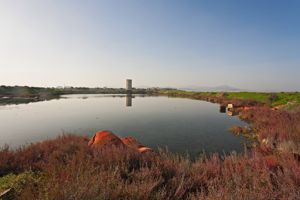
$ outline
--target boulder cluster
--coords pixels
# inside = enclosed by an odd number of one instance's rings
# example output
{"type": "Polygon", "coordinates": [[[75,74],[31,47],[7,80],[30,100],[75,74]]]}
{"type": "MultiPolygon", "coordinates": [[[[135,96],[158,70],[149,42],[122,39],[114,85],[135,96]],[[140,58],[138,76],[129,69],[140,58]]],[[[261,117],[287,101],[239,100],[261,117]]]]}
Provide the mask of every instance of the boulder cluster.
{"type": "Polygon", "coordinates": [[[111,147],[113,146],[123,148],[129,148],[141,153],[151,152],[153,150],[143,145],[138,141],[134,138],[130,136],[129,137],[121,138],[117,136],[113,133],[110,131],[106,130],[102,130],[97,132],[89,142],[88,145],[92,147],[102,148],[107,147],[111,147]]]}

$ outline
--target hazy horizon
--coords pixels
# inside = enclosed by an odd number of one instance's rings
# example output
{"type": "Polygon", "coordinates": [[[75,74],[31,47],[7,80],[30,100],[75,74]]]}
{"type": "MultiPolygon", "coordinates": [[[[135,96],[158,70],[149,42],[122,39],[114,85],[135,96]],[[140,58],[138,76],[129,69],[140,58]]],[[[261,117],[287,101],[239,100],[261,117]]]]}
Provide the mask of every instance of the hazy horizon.
{"type": "Polygon", "coordinates": [[[282,1],[278,0],[270,1],[219,0],[205,1],[190,0],[186,1],[154,0],[150,1],[126,0],[79,1],[75,0],[28,0],[24,1],[12,0],[2,0],[0,4],[0,85],[23,85],[47,87],[66,86],[105,87],[124,87],[125,79],[131,78],[135,87],[169,87],[180,88],[193,86],[202,87],[214,87],[227,85],[245,90],[260,91],[300,91],[300,1],[294,0],[282,1]]]}

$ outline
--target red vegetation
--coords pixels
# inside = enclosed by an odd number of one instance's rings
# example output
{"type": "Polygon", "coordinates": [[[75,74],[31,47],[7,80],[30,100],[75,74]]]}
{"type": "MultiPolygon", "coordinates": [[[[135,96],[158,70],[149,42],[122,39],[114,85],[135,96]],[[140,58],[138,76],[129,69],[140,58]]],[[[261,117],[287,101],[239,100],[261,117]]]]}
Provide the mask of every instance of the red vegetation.
{"type": "Polygon", "coordinates": [[[266,164],[266,166],[270,169],[276,168],[280,166],[278,162],[277,157],[273,155],[268,155],[270,156],[265,156],[264,160],[266,164]]]}
{"type": "Polygon", "coordinates": [[[282,150],[287,152],[300,153],[300,112],[289,113],[289,112],[278,110],[272,110],[267,107],[258,107],[255,109],[251,109],[245,110],[241,113],[240,117],[245,120],[251,122],[252,129],[254,130],[262,144],[272,149],[282,150]]]}
{"type": "Polygon", "coordinates": [[[11,150],[7,147],[0,151],[0,175],[30,171],[37,172],[42,175],[37,182],[25,184],[20,195],[15,199],[194,199],[299,199],[300,183],[300,163],[289,154],[267,154],[255,150],[244,155],[230,155],[223,158],[217,155],[202,157],[195,161],[191,161],[182,157],[162,152],[155,154],[141,154],[128,148],[117,147],[105,148],[91,148],[87,145],[88,138],[69,135],[35,144],[15,150],[11,150]]]}

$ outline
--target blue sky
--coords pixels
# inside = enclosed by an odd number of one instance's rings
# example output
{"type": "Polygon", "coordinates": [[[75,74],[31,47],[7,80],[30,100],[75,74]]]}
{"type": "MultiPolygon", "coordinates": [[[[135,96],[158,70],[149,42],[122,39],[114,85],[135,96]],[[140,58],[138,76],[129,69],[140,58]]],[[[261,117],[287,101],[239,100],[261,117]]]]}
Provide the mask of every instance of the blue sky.
{"type": "Polygon", "coordinates": [[[0,8],[0,84],[9,85],[56,86],[67,85],[96,87],[94,86],[123,87],[125,78],[133,78],[135,86],[168,86],[173,87],[229,85],[249,90],[269,91],[300,90],[300,1],[296,0],[234,0],[208,0],[204,1],[198,0],[108,0],[104,1],[98,0],[1,0],[0,8]]]}

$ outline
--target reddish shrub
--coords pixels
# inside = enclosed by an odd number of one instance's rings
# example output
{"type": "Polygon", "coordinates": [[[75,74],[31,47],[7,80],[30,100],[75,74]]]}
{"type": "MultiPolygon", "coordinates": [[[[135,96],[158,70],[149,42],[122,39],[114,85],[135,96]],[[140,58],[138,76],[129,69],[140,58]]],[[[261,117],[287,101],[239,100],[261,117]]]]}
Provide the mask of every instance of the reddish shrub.
{"type": "Polygon", "coordinates": [[[276,110],[272,110],[266,107],[258,107],[255,109],[245,110],[240,114],[241,118],[247,121],[251,122],[253,128],[261,141],[265,144],[274,148],[276,148],[283,142],[290,141],[293,146],[293,151],[300,153],[300,112],[290,113],[284,111],[276,110]]]}
{"type": "Polygon", "coordinates": [[[0,171],[3,175],[9,173],[16,173],[33,170],[42,174],[38,182],[26,184],[22,190],[18,199],[297,199],[300,191],[300,164],[291,154],[281,154],[277,155],[255,150],[243,155],[229,155],[222,158],[216,154],[209,157],[204,156],[195,161],[165,152],[161,152],[150,154],[141,154],[133,150],[115,147],[98,149],[87,147],[88,139],[80,136],[65,135],[56,139],[30,145],[14,151],[4,147],[0,152],[0,171]]]}

